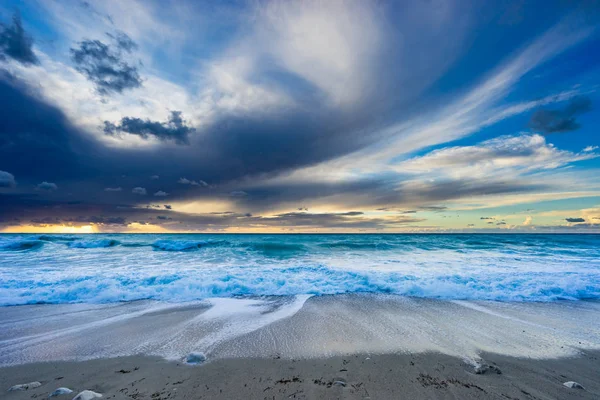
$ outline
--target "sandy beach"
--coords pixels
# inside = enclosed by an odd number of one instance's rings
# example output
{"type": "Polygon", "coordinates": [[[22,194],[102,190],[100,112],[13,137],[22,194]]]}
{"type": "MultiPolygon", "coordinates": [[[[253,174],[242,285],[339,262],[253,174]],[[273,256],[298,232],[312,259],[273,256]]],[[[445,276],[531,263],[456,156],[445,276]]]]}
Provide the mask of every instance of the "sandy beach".
{"type": "Polygon", "coordinates": [[[77,393],[86,389],[103,394],[103,398],[116,399],[391,399],[597,399],[600,395],[600,380],[598,374],[600,352],[583,352],[579,357],[547,360],[536,360],[485,354],[484,358],[502,372],[491,370],[483,374],[475,374],[472,367],[460,359],[436,353],[371,355],[363,354],[302,360],[274,358],[221,359],[196,366],[150,357],[137,356],[76,362],[39,363],[3,368],[0,374],[0,383],[4,390],[17,382],[39,381],[43,386],[26,391],[10,392],[3,391],[2,398],[15,399],[45,398],[58,387],[67,387],[75,391],[70,395],[63,395],[56,398],[72,398],[77,393]],[[566,388],[563,383],[576,378],[586,390],[566,388]]]}
{"type": "Polygon", "coordinates": [[[214,299],[191,303],[174,304],[146,301],[110,304],[71,304],[4,307],[0,316],[3,328],[0,334],[0,379],[1,398],[18,399],[45,397],[61,386],[74,391],[58,398],[74,398],[77,393],[87,389],[103,394],[104,398],[141,399],[205,398],[238,399],[335,398],[346,399],[442,399],[446,398],[467,399],[592,399],[600,397],[600,327],[597,322],[600,309],[598,301],[535,303],[511,303],[476,301],[446,301],[386,295],[337,295],[214,299]],[[7,391],[13,385],[40,381],[41,386],[23,391],[7,391]],[[188,354],[202,351],[207,360],[197,364],[186,363],[188,354]],[[570,381],[578,382],[585,389],[569,388],[563,384],[570,381]]]}

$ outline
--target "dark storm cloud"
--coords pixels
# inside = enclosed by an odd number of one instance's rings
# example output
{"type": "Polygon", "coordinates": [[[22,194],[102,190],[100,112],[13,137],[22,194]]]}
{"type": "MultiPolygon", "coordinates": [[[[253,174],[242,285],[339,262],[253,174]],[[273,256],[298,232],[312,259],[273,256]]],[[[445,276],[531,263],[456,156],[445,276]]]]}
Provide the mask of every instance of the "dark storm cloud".
{"type": "MultiPolygon", "coordinates": [[[[426,184],[415,187],[399,184],[396,178],[388,180],[375,177],[339,182],[291,182],[261,185],[262,179],[330,159],[361,147],[369,135],[356,133],[352,126],[356,121],[353,116],[330,115],[326,118],[297,112],[266,119],[222,117],[198,135],[191,135],[187,146],[156,146],[140,149],[107,147],[96,141],[87,133],[75,129],[59,110],[39,100],[36,93],[8,76],[0,80],[0,115],[5,123],[0,125],[0,170],[9,171],[19,178],[19,187],[32,187],[45,180],[55,182],[61,189],[53,194],[64,200],[78,200],[92,208],[93,202],[118,203],[121,207],[134,205],[148,198],[132,192],[132,188],[141,187],[151,194],[161,191],[168,193],[170,201],[198,200],[204,198],[215,200],[228,198],[240,209],[255,215],[249,219],[261,224],[274,223],[258,216],[266,207],[289,204],[291,210],[306,201],[335,196],[331,202],[344,202],[345,207],[382,207],[408,213],[415,211],[445,211],[442,201],[473,195],[536,191],[540,186],[516,182],[485,182],[467,180],[426,184]],[[123,187],[119,195],[103,189],[123,187]],[[160,180],[148,179],[160,171],[160,180]],[[204,178],[193,181],[186,177],[204,178]]],[[[211,218],[206,217],[180,218],[184,223],[204,225],[211,218]]],[[[121,208],[130,221],[146,221],[130,208],[121,208]]],[[[298,217],[280,216],[281,223],[299,221],[298,217]]],[[[362,227],[368,225],[366,216],[363,221],[354,221],[362,227]]],[[[36,206],[47,212],[39,202],[36,206]]],[[[105,215],[95,211],[93,215],[105,215]]]]}
{"type": "Polygon", "coordinates": [[[97,216],[79,216],[74,218],[67,218],[62,220],[61,222],[89,223],[107,225],[127,225],[127,218],[123,217],[97,216]]]}
{"type": "Polygon", "coordinates": [[[111,36],[116,43],[113,47],[99,40],[84,40],[78,43],[78,47],[70,49],[72,59],[75,64],[76,69],[87,77],[87,79],[94,83],[99,93],[105,95],[113,93],[121,93],[125,90],[139,87],[143,84],[136,66],[131,65],[123,59],[123,51],[128,52],[134,49],[135,44],[122,32],[120,36],[111,36]]]}
{"type": "Polygon", "coordinates": [[[563,109],[541,109],[534,112],[529,123],[530,127],[534,130],[544,133],[552,133],[573,131],[579,129],[580,125],[576,120],[577,116],[591,110],[591,101],[589,97],[585,96],[577,96],[570,100],[568,104],[563,109]]]}
{"type": "Polygon", "coordinates": [[[406,216],[398,216],[391,218],[370,218],[360,211],[354,211],[335,213],[313,213],[301,212],[284,213],[267,217],[249,213],[225,212],[218,212],[199,214],[190,214],[171,211],[167,217],[162,207],[139,207],[124,205],[117,206],[106,204],[53,201],[38,196],[28,195],[4,195],[0,193],[0,201],[5,207],[0,208],[0,227],[21,224],[27,225],[31,224],[36,225],[64,224],[70,226],[80,226],[84,224],[98,224],[109,230],[121,231],[125,229],[128,222],[135,222],[145,225],[154,224],[181,229],[214,230],[221,230],[231,226],[255,228],[345,228],[380,229],[397,226],[404,226],[425,220],[406,216]],[[51,213],[52,217],[47,216],[51,213]]]}
{"type": "Polygon", "coordinates": [[[566,218],[565,220],[570,223],[581,223],[585,222],[585,219],[583,218],[566,218]]]}
{"type": "Polygon", "coordinates": [[[17,12],[13,17],[12,24],[5,24],[0,22],[0,59],[8,57],[26,65],[31,64],[38,64],[39,62],[32,49],[33,41],[31,37],[27,35],[22,25],[20,16],[17,12]]]}
{"type": "Polygon", "coordinates": [[[481,220],[492,220],[495,218],[491,217],[480,217],[481,220]]]}
{"type": "Polygon", "coordinates": [[[8,171],[33,185],[43,180],[74,177],[84,177],[88,171],[87,157],[80,154],[91,155],[97,153],[92,142],[74,128],[61,111],[41,101],[38,93],[26,87],[6,72],[0,71],[0,129],[0,170],[8,171]]]}
{"type": "Polygon", "coordinates": [[[126,117],[122,118],[120,122],[116,124],[108,121],[104,121],[104,133],[108,135],[115,136],[121,133],[125,133],[139,136],[145,139],[152,137],[164,141],[173,141],[178,144],[189,144],[189,135],[195,131],[195,128],[188,126],[182,116],[181,111],[171,111],[170,115],[167,122],[152,121],[148,119],[144,120],[139,118],[126,117]]]}

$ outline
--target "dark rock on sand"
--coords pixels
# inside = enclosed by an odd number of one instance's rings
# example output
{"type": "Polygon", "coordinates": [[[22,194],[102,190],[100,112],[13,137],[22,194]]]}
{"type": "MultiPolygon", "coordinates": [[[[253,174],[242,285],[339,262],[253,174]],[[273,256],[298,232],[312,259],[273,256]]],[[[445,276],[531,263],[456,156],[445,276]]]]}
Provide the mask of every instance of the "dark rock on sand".
{"type": "Polygon", "coordinates": [[[475,365],[474,372],[477,374],[482,374],[491,373],[502,374],[501,370],[497,367],[493,365],[484,364],[480,364],[476,366],[475,365]]]}

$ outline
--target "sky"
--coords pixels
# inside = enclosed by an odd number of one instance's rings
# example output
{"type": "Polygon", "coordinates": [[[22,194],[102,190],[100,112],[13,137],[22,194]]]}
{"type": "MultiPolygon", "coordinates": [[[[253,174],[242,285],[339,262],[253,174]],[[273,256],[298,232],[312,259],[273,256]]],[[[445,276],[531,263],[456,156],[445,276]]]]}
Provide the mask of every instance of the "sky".
{"type": "Polygon", "coordinates": [[[600,1],[445,0],[395,1],[344,0],[158,1],[5,0],[0,3],[0,232],[600,232],[600,1]]]}

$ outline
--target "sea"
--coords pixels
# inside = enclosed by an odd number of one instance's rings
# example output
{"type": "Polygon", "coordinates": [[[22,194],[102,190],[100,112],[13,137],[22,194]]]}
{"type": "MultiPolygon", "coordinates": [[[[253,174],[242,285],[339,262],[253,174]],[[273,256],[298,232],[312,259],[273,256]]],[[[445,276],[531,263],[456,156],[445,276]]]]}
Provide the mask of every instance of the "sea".
{"type": "Polygon", "coordinates": [[[573,301],[600,298],[600,235],[588,234],[246,234],[90,234],[86,235],[42,234],[0,234],[0,306],[32,304],[109,303],[149,300],[178,303],[215,298],[251,298],[267,296],[329,295],[355,293],[367,293],[453,300],[491,300],[503,302],[536,302],[573,301]]]}

